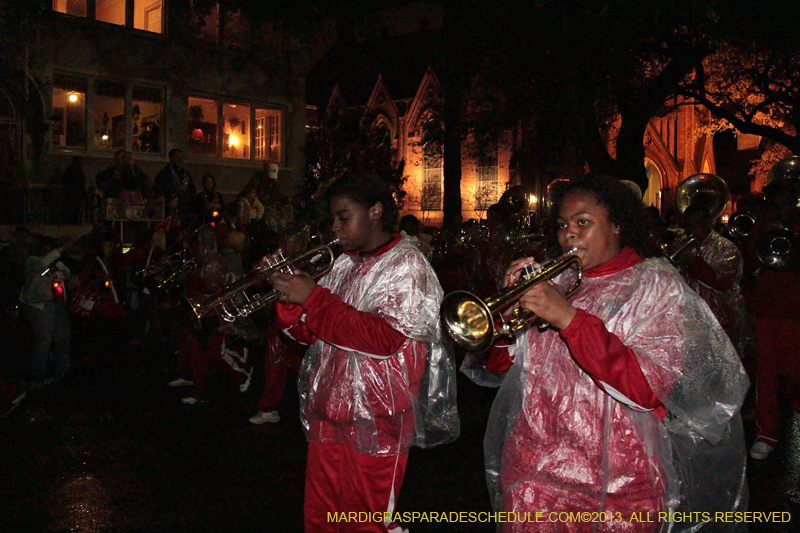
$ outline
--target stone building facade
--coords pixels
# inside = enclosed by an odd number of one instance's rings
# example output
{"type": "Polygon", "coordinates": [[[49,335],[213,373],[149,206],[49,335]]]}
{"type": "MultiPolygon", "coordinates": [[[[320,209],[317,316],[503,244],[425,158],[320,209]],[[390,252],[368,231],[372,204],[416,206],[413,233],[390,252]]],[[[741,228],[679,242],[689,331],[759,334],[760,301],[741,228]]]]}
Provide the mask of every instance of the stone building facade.
{"type": "Polygon", "coordinates": [[[167,163],[169,149],[178,148],[185,153],[185,166],[192,174],[199,189],[202,175],[214,175],[220,191],[234,196],[253,175],[262,171],[263,160],[280,164],[278,191],[289,197],[301,189],[305,132],[305,75],[312,60],[304,50],[315,50],[288,33],[285,27],[275,23],[250,24],[235,12],[219,13],[217,8],[202,14],[192,11],[193,3],[175,0],[53,0],[52,6],[35,21],[35,31],[25,39],[19,68],[0,89],[0,127],[5,179],[22,188],[58,188],[61,175],[74,156],[82,156],[87,187],[94,185],[94,175],[111,165],[116,150],[131,151],[141,169],[152,177],[167,163]]]}

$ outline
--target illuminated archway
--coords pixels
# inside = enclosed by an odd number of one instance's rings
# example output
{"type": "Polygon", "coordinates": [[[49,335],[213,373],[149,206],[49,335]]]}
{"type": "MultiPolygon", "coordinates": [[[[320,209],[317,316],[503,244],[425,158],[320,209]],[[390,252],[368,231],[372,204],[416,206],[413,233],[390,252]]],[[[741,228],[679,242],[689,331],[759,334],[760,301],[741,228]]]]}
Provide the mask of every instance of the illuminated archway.
{"type": "Polygon", "coordinates": [[[655,206],[661,212],[661,191],[662,175],[660,169],[651,160],[647,159],[645,161],[645,168],[648,179],[648,188],[644,191],[642,200],[645,206],[655,206]]]}

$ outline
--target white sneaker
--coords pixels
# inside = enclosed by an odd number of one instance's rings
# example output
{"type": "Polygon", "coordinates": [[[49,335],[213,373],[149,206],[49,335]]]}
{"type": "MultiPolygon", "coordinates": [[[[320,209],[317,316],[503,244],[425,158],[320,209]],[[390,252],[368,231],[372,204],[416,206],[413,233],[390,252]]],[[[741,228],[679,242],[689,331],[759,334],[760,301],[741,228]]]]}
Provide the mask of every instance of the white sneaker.
{"type": "Polygon", "coordinates": [[[249,418],[249,422],[255,425],[259,425],[267,423],[276,423],[280,421],[280,417],[278,411],[265,412],[261,411],[254,415],[249,418]]]}
{"type": "Polygon", "coordinates": [[[194,384],[192,380],[187,380],[181,377],[169,382],[167,386],[174,387],[191,386],[194,384]]]}
{"type": "Polygon", "coordinates": [[[198,403],[204,403],[207,401],[205,400],[201,400],[197,398],[190,396],[189,397],[185,397],[181,399],[182,403],[189,405],[194,405],[198,403]]]}
{"type": "Polygon", "coordinates": [[[771,452],[773,452],[775,448],[770,445],[766,443],[761,441],[757,441],[750,449],[750,457],[757,460],[762,460],[767,458],[771,452]]]}

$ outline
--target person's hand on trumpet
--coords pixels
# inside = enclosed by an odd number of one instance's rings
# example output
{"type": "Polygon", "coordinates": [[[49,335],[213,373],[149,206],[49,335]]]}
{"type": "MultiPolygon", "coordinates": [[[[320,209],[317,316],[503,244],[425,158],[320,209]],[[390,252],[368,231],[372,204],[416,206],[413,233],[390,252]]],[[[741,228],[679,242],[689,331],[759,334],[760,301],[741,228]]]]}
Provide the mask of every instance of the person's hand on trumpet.
{"type": "Polygon", "coordinates": [[[279,273],[273,274],[269,280],[273,288],[281,293],[280,301],[299,305],[303,304],[315,287],[317,282],[307,273],[303,271],[297,270],[293,274],[279,273]]]}
{"type": "MultiPolygon", "coordinates": [[[[533,284],[504,315],[508,316],[516,308],[522,308],[534,314],[542,320],[559,330],[566,328],[571,322],[577,313],[577,309],[572,306],[567,299],[563,288],[551,280],[548,280],[533,284]]],[[[537,269],[540,265],[531,257],[518,259],[512,262],[507,269],[504,278],[504,288],[518,282],[525,266],[532,264],[537,269]]]]}
{"type": "MultiPolygon", "coordinates": [[[[304,302],[316,286],[316,282],[310,274],[300,270],[295,270],[291,274],[277,272],[270,277],[269,281],[273,288],[282,294],[279,300],[285,303],[290,303],[300,305],[304,302]]],[[[268,265],[280,259],[282,250],[278,249],[272,254],[263,257],[261,261],[262,265],[268,265]]]]}

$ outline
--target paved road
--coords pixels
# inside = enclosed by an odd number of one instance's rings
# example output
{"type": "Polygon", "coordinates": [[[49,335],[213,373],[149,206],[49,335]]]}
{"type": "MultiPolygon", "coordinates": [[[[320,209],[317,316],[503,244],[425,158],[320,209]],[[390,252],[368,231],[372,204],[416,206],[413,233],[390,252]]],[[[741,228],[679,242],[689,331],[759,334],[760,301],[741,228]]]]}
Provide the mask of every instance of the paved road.
{"type": "MultiPolygon", "coordinates": [[[[305,442],[298,420],[296,391],[289,386],[278,425],[252,426],[246,420],[253,412],[261,387],[242,395],[222,378],[211,382],[215,401],[190,407],[180,403],[181,391],[164,385],[174,376],[160,363],[151,361],[143,368],[121,356],[104,364],[78,369],[71,378],[30,396],[21,408],[0,421],[0,480],[0,532],[300,532],[305,454],[305,442]]],[[[490,510],[483,474],[481,444],[493,390],[479,388],[460,376],[458,389],[463,434],[457,442],[431,450],[413,450],[397,511],[477,512],[490,510]]],[[[786,495],[800,480],[800,436],[794,423],[787,422],[786,447],[765,461],[750,465],[751,510],[791,512],[793,521],[784,525],[753,524],[750,531],[786,533],[799,529],[800,509],[786,495]]],[[[492,532],[492,523],[431,524],[411,524],[411,532],[492,532]]],[[[752,407],[749,403],[744,411],[748,435],[752,434],[752,407]]]]}

